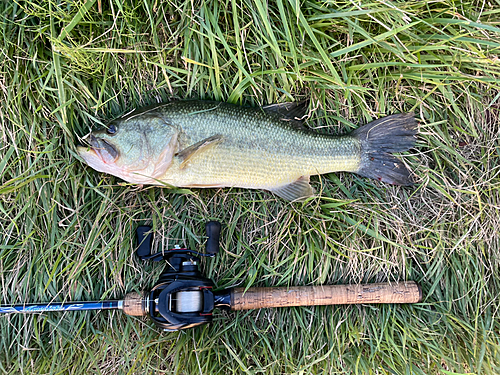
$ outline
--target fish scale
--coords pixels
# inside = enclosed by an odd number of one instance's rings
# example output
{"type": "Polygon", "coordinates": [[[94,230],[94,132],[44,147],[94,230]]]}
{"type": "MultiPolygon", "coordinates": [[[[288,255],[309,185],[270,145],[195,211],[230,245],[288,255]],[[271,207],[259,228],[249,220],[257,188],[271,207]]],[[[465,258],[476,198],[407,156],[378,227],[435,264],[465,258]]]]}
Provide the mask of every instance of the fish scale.
{"type": "Polygon", "coordinates": [[[236,187],[269,190],[286,199],[293,200],[310,196],[313,192],[308,182],[311,175],[342,171],[354,172],[386,182],[405,185],[410,183],[409,172],[401,161],[387,152],[392,150],[403,151],[413,146],[417,127],[412,115],[403,114],[390,116],[368,124],[345,136],[324,135],[300,127],[292,116],[277,112],[279,106],[272,109],[242,107],[226,103],[203,101],[178,101],[146,108],[121,119],[112,122],[114,132],[103,130],[94,132],[90,149],[78,148],[80,155],[95,169],[116,175],[131,183],[164,184],[182,187],[236,187]]]}

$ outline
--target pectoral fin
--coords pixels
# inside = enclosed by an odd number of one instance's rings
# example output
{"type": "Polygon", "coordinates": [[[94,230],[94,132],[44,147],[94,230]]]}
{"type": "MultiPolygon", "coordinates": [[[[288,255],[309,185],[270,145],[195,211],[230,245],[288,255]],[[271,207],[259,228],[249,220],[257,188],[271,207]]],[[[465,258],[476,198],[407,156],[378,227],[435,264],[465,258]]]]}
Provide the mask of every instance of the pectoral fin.
{"type": "Polygon", "coordinates": [[[180,168],[184,168],[187,164],[187,163],[193,156],[198,154],[220,143],[223,139],[223,135],[215,135],[210,137],[209,137],[198,142],[186,148],[179,152],[176,156],[180,159],[181,163],[180,168]]]}
{"type": "Polygon", "coordinates": [[[286,200],[293,201],[302,201],[314,194],[314,191],[312,187],[309,183],[309,176],[302,176],[296,181],[287,185],[275,189],[269,190],[277,195],[286,200]]]}

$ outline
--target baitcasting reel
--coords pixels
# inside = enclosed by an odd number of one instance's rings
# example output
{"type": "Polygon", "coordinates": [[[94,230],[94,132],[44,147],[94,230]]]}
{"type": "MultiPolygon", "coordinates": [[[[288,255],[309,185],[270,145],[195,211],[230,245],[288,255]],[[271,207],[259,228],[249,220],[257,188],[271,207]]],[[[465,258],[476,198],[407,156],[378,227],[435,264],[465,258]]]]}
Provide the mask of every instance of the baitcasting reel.
{"type": "Polygon", "coordinates": [[[173,331],[212,322],[212,312],[215,307],[230,309],[228,292],[216,294],[212,291],[214,284],[211,280],[203,277],[199,271],[198,266],[201,256],[213,257],[219,252],[219,239],[221,226],[219,222],[211,221],[206,224],[207,241],[205,254],[187,249],[175,248],[165,252],[150,254],[151,250],[152,236],[149,232],[152,227],[142,226],[137,229],[139,247],[136,253],[140,259],[158,261],[165,260],[167,264],[156,284],[144,299],[142,311],[148,314],[155,324],[164,330],[173,331]]]}

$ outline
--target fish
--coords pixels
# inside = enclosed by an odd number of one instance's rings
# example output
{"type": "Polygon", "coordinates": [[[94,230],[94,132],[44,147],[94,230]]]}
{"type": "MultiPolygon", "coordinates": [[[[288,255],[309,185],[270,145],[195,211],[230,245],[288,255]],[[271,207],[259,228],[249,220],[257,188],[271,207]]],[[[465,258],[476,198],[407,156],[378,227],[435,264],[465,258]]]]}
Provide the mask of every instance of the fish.
{"type": "Polygon", "coordinates": [[[88,145],[77,145],[77,152],[86,163],[95,170],[113,175],[132,184],[195,188],[213,188],[232,187],[267,190],[288,201],[303,200],[314,195],[309,176],[337,172],[350,172],[390,184],[407,186],[414,183],[413,173],[393,154],[406,151],[415,146],[418,125],[412,113],[395,114],[380,118],[344,135],[321,134],[306,127],[303,120],[308,108],[307,103],[295,102],[257,107],[246,107],[223,102],[196,100],[179,100],[143,108],[110,122],[107,126],[92,132],[85,138],[88,145]]]}

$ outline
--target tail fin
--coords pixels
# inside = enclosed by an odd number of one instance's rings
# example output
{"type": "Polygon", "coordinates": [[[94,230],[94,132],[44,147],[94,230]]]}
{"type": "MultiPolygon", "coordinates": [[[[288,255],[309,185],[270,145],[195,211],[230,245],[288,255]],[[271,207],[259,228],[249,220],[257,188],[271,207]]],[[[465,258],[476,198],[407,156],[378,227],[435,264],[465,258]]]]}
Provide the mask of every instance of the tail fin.
{"type": "Polygon", "coordinates": [[[398,185],[411,185],[413,181],[411,174],[402,161],[389,153],[406,151],[414,146],[416,140],[417,126],[413,113],[406,114],[398,114],[385,117],[374,121],[353,131],[352,135],[360,140],[361,144],[361,162],[360,167],[356,173],[362,176],[371,178],[388,183],[398,185]]]}

